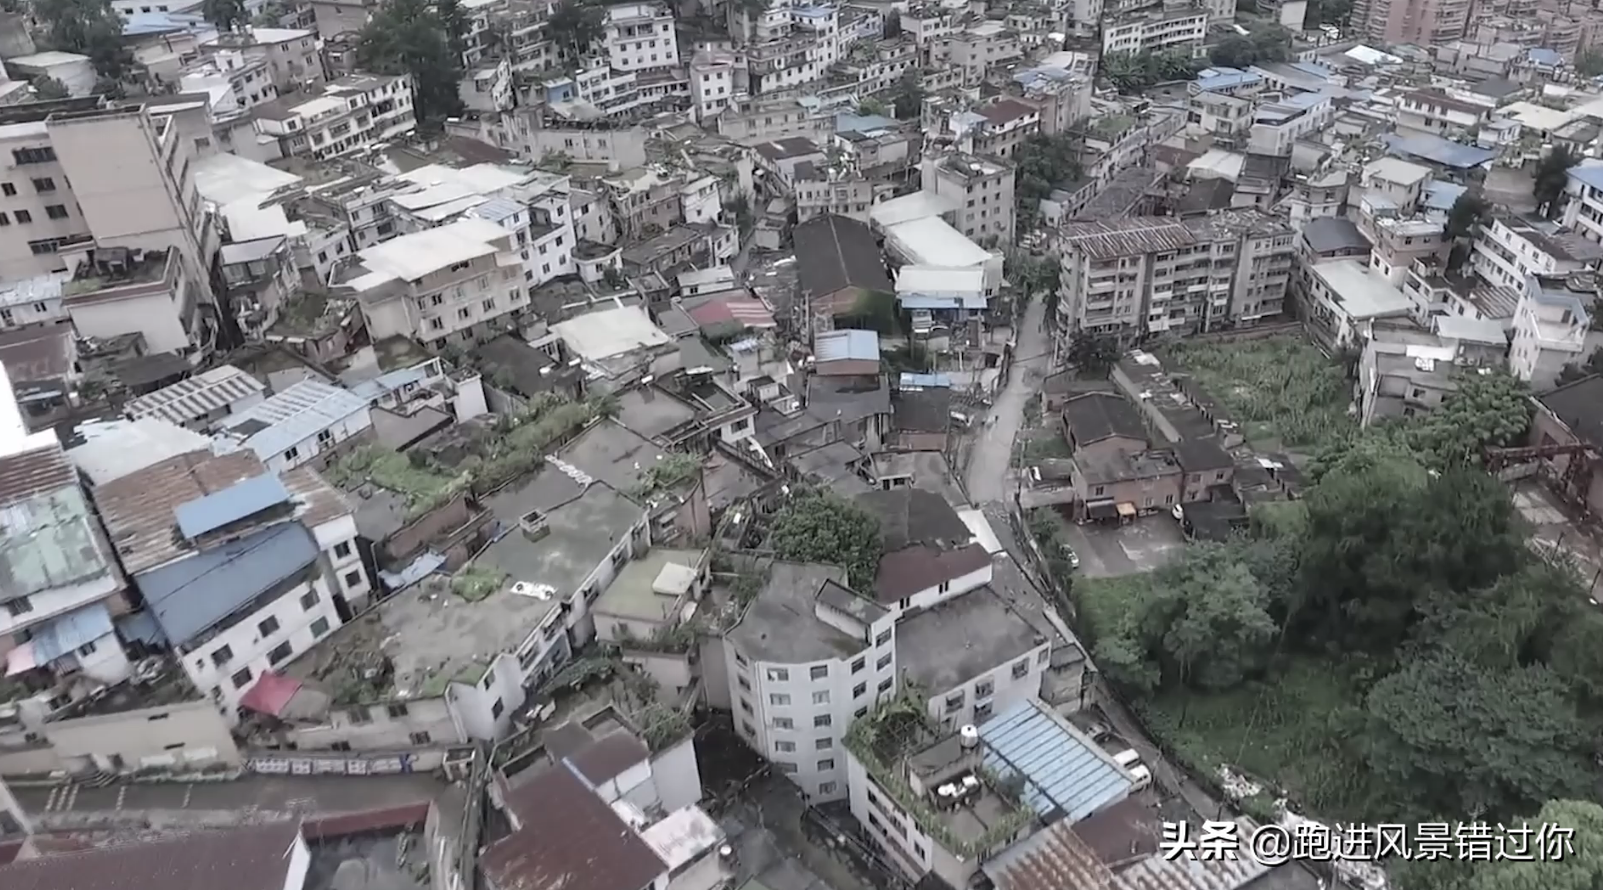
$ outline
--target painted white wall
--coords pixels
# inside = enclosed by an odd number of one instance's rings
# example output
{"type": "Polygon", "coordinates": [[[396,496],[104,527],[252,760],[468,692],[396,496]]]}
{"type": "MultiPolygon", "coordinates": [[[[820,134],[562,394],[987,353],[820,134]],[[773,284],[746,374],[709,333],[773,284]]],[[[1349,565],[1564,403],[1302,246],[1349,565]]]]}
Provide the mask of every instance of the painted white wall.
{"type": "Polygon", "coordinates": [[[182,352],[190,347],[189,335],[185,332],[173,296],[166,294],[148,295],[98,303],[72,303],[67,307],[74,326],[80,336],[108,338],[136,332],[143,334],[148,352],[182,352]]]}
{"type": "Polygon", "coordinates": [[[698,803],[704,795],[696,754],[693,733],[682,739],[674,745],[654,755],[651,762],[652,772],[663,808],[670,812],[698,803]]]}
{"type": "Polygon", "coordinates": [[[51,589],[30,595],[26,599],[28,610],[15,615],[5,609],[0,609],[0,635],[5,635],[30,627],[78,608],[104,599],[119,590],[119,582],[114,578],[107,576],[51,589]]]}
{"type": "Polygon", "coordinates": [[[1050,643],[1043,643],[1029,653],[972,678],[928,700],[927,711],[931,719],[950,731],[964,725],[979,724],[992,715],[1005,712],[1018,703],[1039,698],[1042,677],[1050,658],[1050,643]]]}
{"type": "Polygon", "coordinates": [[[507,653],[496,657],[483,679],[476,685],[452,683],[447,692],[447,700],[467,737],[481,740],[495,740],[509,728],[512,713],[523,705],[527,695],[522,682],[523,673],[516,659],[507,653]],[[501,706],[498,714],[495,706],[498,701],[501,706]]]}
{"type": "Polygon", "coordinates": [[[440,746],[460,743],[466,740],[460,731],[444,697],[390,703],[368,704],[331,710],[327,724],[309,727],[298,727],[291,731],[289,738],[301,751],[326,750],[339,741],[347,743],[352,751],[394,751],[426,745],[440,746]],[[428,741],[413,740],[416,733],[427,733],[428,741]],[[366,720],[358,722],[357,711],[366,715],[366,720]],[[404,708],[404,712],[392,713],[392,707],[404,708]]]}
{"type": "Polygon", "coordinates": [[[302,836],[297,835],[288,852],[289,864],[286,874],[283,890],[303,890],[310,863],[310,854],[308,846],[302,836]]]}
{"type": "Polygon", "coordinates": [[[922,590],[896,603],[881,604],[898,617],[909,611],[927,609],[990,583],[993,577],[993,565],[987,564],[980,568],[952,580],[922,590]]]}
{"type": "Polygon", "coordinates": [[[276,454],[258,455],[268,467],[276,472],[282,472],[305,464],[324,451],[333,449],[342,442],[371,428],[371,412],[369,406],[365,406],[333,424],[318,433],[308,437],[276,454]],[[323,438],[323,432],[328,432],[331,438],[323,438]]]}

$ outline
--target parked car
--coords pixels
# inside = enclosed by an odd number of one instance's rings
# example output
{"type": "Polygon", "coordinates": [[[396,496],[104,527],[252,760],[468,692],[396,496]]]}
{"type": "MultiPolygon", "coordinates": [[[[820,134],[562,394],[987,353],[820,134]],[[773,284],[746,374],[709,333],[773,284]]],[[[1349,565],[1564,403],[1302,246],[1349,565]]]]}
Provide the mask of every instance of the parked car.
{"type": "Polygon", "coordinates": [[[1064,544],[1060,545],[1062,557],[1068,562],[1071,568],[1077,570],[1080,566],[1080,559],[1077,553],[1069,546],[1064,544]]]}
{"type": "Polygon", "coordinates": [[[1128,748],[1113,755],[1115,762],[1127,773],[1134,783],[1134,791],[1144,790],[1152,784],[1152,778],[1150,770],[1141,762],[1139,753],[1132,748],[1128,748]]]}

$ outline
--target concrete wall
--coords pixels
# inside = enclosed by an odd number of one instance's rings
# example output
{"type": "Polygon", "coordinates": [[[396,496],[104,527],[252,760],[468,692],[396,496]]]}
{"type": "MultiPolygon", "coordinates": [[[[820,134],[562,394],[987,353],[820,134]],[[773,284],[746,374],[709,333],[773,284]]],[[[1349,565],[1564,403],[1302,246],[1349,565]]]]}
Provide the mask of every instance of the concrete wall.
{"type": "Polygon", "coordinates": [[[418,747],[461,743],[466,740],[444,697],[401,702],[359,705],[331,711],[327,725],[292,729],[286,735],[286,741],[293,742],[302,750],[327,749],[338,743],[345,743],[353,751],[392,751],[418,747]]]}
{"type": "MultiPolygon", "coordinates": [[[[625,647],[622,654],[624,662],[636,665],[674,697],[696,682],[688,654],[649,652],[625,647]]],[[[603,619],[598,617],[598,629],[603,619]]]]}
{"type": "Polygon", "coordinates": [[[199,768],[213,763],[238,764],[242,759],[223,716],[210,701],[198,700],[179,704],[47,722],[44,726],[45,735],[65,768],[74,772],[95,769],[114,771],[154,767],[199,768]]]}
{"type": "Polygon", "coordinates": [[[670,812],[698,803],[704,795],[695,751],[694,734],[690,734],[672,746],[654,755],[651,762],[653,774],[662,806],[670,812]]]}

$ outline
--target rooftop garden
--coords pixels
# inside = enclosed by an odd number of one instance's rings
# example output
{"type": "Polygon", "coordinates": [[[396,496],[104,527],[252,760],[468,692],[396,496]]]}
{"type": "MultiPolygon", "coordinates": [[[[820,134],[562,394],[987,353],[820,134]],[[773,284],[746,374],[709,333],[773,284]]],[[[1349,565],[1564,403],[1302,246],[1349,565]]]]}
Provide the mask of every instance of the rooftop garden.
{"type": "Polygon", "coordinates": [[[950,852],[964,858],[978,857],[1007,842],[1034,820],[1034,813],[1020,801],[1021,783],[986,772],[984,777],[988,787],[1010,806],[1006,817],[973,841],[962,839],[953,834],[945,818],[924,798],[916,794],[908,784],[903,773],[903,760],[937,740],[938,735],[916,697],[905,689],[901,695],[884,703],[872,712],[852,723],[844,739],[848,751],[861,763],[871,779],[904,811],[912,817],[921,831],[933,838],[950,852]]]}
{"type": "Polygon", "coordinates": [[[505,573],[478,566],[468,566],[457,572],[451,579],[451,590],[458,596],[470,602],[482,601],[500,589],[508,577],[505,573]]]}
{"type": "Polygon", "coordinates": [[[661,492],[671,491],[683,483],[695,478],[701,470],[701,462],[695,455],[673,452],[664,455],[661,459],[641,472],[640,478],[629,493],[638,500],[646,500],[661,492]]]}
{"type": "Polygon", "coordinates": [[[491,492],[542,466],[547,450],[557,446],[596,419],[616,412],[616,401],[609,395],[573,402],[553,393],[532,399],[527,409],[515,415],[502,415],[470,445],[470,453],[449,465],[438,455],[419,449],[402,454],[374,445],[358,447],[330,466],[325,475],[335,486],[349,490],[371,483],[402,496],[406,503],[408,520],[420,517],[462,491],[491,492]]]}

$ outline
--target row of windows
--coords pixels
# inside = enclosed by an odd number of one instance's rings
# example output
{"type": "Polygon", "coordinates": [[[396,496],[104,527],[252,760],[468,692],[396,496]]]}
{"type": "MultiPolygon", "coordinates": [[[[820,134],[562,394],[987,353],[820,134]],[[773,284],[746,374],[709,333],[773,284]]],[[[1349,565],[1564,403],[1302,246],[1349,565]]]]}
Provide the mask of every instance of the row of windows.
{"type": "MultiPolygon", "coordinates": [[[[10,216],[4,212],[0,212],[0,226],[8,226],[12,224],[13,216],[17,224],[32,224],[33,218],[30,211],[19,209],[13,211],[10,216]]],[[[64,205],[46,205],[45,210],[48,218],[52,220],[63,220],[69,218],[69,213],[64,205]]],[[[52,250],[34,250],[35,254],[55,252],[52,250]]]]}

